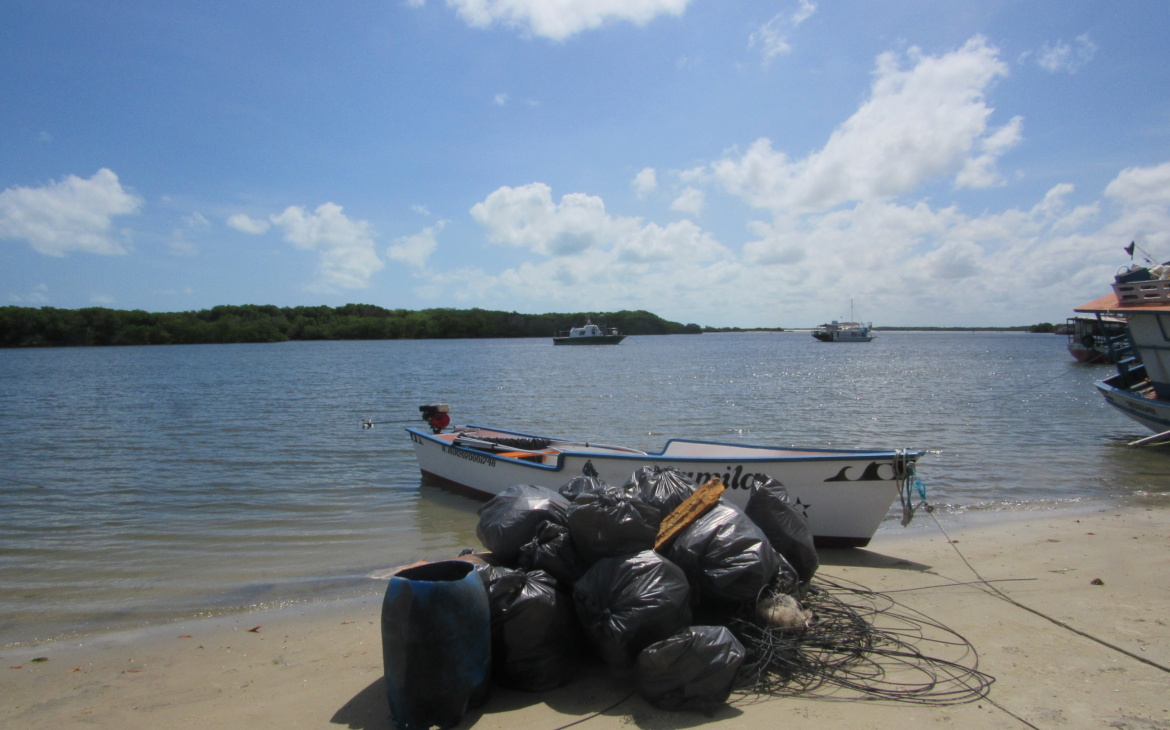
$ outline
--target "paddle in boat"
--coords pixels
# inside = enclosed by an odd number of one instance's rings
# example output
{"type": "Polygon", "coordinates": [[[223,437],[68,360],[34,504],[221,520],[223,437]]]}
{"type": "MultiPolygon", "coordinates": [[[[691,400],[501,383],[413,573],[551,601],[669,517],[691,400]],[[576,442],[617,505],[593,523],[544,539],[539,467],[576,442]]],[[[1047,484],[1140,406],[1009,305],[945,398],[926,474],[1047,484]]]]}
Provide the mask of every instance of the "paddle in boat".
{"type": "Polygon", "coordinates": [[[485,499],[515,485],[530,484],[557,490],[579,475],[595,476],[614,486],[624,485],[639,467],[674,468],[699,484],[718,476],[726,486],[725,498],[743,507],[753,485],[774,479],[785,487],[791,499],[806,514],[817,545],[828,547],[865,547],[896,500],[902,499],[904,525],[913,517],[912,492],[916,488],[925,502],[925,490],[915,473],[921,450],[809,449],[734,444],[671,438],[660,452],[647,452],[628,447],[560,438],[474,425],[451,427],[446,404],[419,407],[429,427],[407,428],[423,476],[485,499]]]}

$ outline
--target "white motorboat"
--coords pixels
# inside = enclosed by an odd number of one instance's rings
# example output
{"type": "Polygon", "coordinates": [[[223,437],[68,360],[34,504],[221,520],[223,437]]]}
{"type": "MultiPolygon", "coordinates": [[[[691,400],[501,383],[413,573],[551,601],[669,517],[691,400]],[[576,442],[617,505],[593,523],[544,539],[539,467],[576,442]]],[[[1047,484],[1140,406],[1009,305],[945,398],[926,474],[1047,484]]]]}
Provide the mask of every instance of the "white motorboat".
{"type": "Polygon", "coordinates": [[[616,327],[605,328],[594,324],[589,320],[581,327],[574,327],[567,331],[559,332],[554,335],[553,339],[554,345],[589,345],[618,344],[627,336],[620,333],[616,327]]]}

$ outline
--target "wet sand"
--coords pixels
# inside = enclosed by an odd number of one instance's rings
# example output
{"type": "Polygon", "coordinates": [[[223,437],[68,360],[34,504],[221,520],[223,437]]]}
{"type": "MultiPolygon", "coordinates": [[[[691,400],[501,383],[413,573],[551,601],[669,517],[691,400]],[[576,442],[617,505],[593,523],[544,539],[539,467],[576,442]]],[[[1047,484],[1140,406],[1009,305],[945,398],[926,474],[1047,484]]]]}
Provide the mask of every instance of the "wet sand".
{"type": "MultiPolygon", "coordinates": [[[[986,696],[965,704],[939,705],[860,699],[849,691],[826,688],[794,698],[736,694],[713,715],[656,710],[608,672],[592,669],[558,691],[531,694],[496,688],[488,705],[469,714],[462,728],[687,728],[711,724],[739,728],[867,727],[1049,728],[1090,727],[1170,728],[1170,510],[1130,507],[1087,511],[1015,515],[995,524],[965,524],[958,518],[941,518],[942,531],[921,512],[916,521],[933,523],[912,531],[882,530],[865,550],[823,551],[818,578],[859,584],[897,600],[899,612],[915,611],[963,636],[978,653],[978,670],[995,679],[986,696]]],[[[16,728],[118,727],[123,728],[345,728],[380,730],[392,727],[383,688],[378,595],[365,599],[264,611],[7,650],[0,653],[0,726],[16,728]]]]}

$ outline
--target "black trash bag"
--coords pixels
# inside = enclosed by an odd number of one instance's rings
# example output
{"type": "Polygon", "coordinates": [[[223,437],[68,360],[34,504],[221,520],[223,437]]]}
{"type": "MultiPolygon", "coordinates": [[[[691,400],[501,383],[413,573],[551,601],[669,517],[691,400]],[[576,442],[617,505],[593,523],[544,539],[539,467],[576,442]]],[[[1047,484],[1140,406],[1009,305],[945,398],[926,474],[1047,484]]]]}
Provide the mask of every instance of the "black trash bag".
{"type": "Polygon", "coordinates": [[[472,563],[479,577],[484,584],[488,594],[490,605],[497,594],[503,595],[514,589],[520,580],[517,575],[523,572],[517,569],[496,565],[486,562],[472,563]]]}
{"type": "Polygon", "coordinates": [[[531,485],[517,485],[505,489],[479,508],[478,515],[477,536],[499,564],[515,567],[522,548],[535,537],[545,521],[565,525],[569,501],[548,488],[531,485]]]}
{"type": "Polygon", "coordinates": [[[650,645],[639,654],[636,664],[636,684],[639,694],[657,708],[672,711],[696,711],[709,713],[728,700],[739,670],[746,659],[746,650],[730,630],[723,626],[691,626],[663,640],[650,645]]]}
{"type": "Polygon", "coordinates": [[[583,564],[578,554],[567,526],[547,521],[540,527],[536,536],[528,543],[523,546],[518,561],[520,567],[526,570],[540,570],[546,572],[565,585],[571,587],[583,573],[587,566],[583,564]]]}
{"type": "Polygon", "coordinates": [[[641,500],[658,508],[662,517],[666,517],[697,489],[694,480],[672,467],[645,466],[638,469],[633,473],[626,485],[626,489],[635,491],[641,500]]]}
{"type": "Polygon", "coordinates": [[[682,531],[666,550],[664,555],[684,570],[697,593],[700,604],[713,608],[723,604],[753,602],[762,590],[783,570],[790,574],[791,584],[796,585],[796,573],[771,546],[763,532],[737,506],[721,501],[682,531]]]}
{"type": "Polygon", "coordinates": [[[819,567],[819,559],[807,518],[801,510],[792,504],[785,488],[777,481],[770,479],[752,488],[744,513],[763,531],[772,547],[783,556],[796,572],[802,587],[807,587],[819,567]]]}
{"type": "Polygon", "coordinates": [[[575,499],[579,494],[598,491],[607,488],[609,485],[598,477],[590,476],[579,476],[574,478],[564,485],[558,490],[560,494],[571,501],[575,499]]]}
{"type": "Polygon", "coordinates": [[[573,594],[577,614],[585,635],[606,663],[613,667],[630,667],[644,647],[669,636],[690,623],[690,589],[685,575],[680,568],[653,551],[647,550],[634,555],[603,559],[592,566],[575,585],[573,594]]]}
{"type": "Polygon", "coordinates": [[[657,509],[619,488],[610,487],[603,490],[579,494],[568,508],[567,524],[578,554],[587,566],[602,558],[625,555],[653,549],[662,517],[657,509]]]}
{"type": "Polygon", "coordinates": [[[574,676],[579,666],[582,646],[581,633],[572,597],[557,588],[555,578],[542,571],[524,571],[485,565],[476,568],[488,591],[491,620],[492,680],[510,688],[532,692],[546,691],[567,684],[574,676]]]}

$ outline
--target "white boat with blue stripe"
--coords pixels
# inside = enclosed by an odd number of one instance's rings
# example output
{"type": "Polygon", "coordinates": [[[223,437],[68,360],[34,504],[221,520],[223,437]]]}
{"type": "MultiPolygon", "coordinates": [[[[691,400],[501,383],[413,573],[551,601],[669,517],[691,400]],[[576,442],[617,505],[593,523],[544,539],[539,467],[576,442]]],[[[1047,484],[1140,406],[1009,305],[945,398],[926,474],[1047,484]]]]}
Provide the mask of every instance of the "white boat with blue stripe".
{"type": "Polygon", "coordinates": [[[515,485],[530,484],[557,490],[579,475],[595,476],[617,487],[626,483],[636,470],[645,466],[676,469],[700,484],[716,476],[728,487],[724,497],[743,507],[753,485],[772,479],[785,486],[791,499],[806,513],[817,545],[829,547],[861,547],[866,546],[896,500],[902,499],[904,525],[913,513],[912,492],[916,488],[925,502],[925,489],[916,476],[916,462],[924,452],[901,449],[813,449],[759,446],[671,438],[660,452],[646,452],[634,448],[471,425],[449,428],[407,428],[423,477],[485,499],[515,485]]]}

